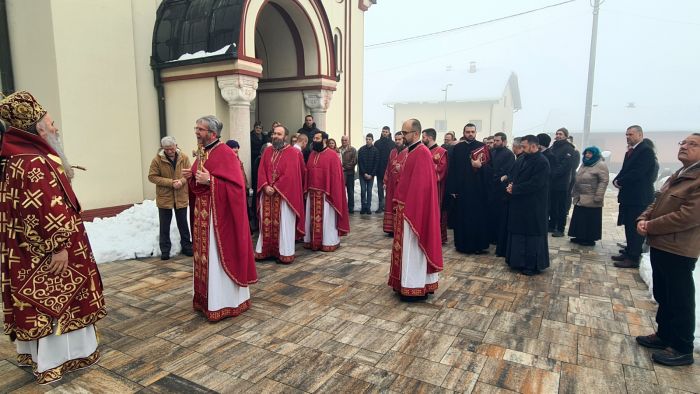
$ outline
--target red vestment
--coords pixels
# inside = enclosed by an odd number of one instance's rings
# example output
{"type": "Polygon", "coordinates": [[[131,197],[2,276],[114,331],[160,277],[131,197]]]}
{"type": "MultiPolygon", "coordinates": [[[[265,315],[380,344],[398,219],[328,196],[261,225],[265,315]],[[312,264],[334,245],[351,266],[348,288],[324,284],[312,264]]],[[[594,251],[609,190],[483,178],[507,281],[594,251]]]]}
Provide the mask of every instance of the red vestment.
{"type": "Polygon", "coordinates": [[[312,151],[306,165],[306,187],[305,192],[310,200],[311,236],[311,242],[306,246],[314,250],[334,251],[338,245],[324,247],[322,243],[323,233],[323,220],[324,204],[323,195],[336,214],[336,227],[340,236],[346,235],[350,231],[346,192],[342,164],[338,155],[334,150],[325,149],[321,152],[312,151]]]}
{"type": "Polygon", "coordinates": [[[263,239],[262,252],[255,254],[255,258],[260,259],[275,257],[284,263],[290,263],[294,260],[294,256],[279,256],[279,234],[281,202],[285,201],[296,217],[296,239],[302,238],[304,234],[304,210],[303,191],[305,187],[305,167],[303,155],[301,151],[289,145],[285,145],[282,149],[278,150],[268,146],[262,154],[258,171],[257,195],[262,196],[262,200],[258,207],[258,215],[262,214],[263,218],[260,224],[260,231],[263,239]],[[270,197],[264,192],[265,185],[273,188],[276,192],[270,197]]]}
{"type": "Polygon", "coordinates": [[[197,310],[201,310],[210,321],[217,321],[227,317],[239,315],[250,307],[249,299],[237,308],[226,308],[216,311],[208,311],[208,259],[210,247],[209,228],[211,219],[214,231],[216,245],[220,263],[227,276],[238,286],[246,287],[250,284],[257,282],[257,278],[247,214],[246,188],[242,171],[236,154],[224,144],[218,143],[205,153],[203,166],[211,175],[210,185],[197,184],[195,178],[201,159],[196,159],[192,167],[193,177],[189,179],[189,190],[194,199],[194,206],[189,209],[194,210],[193,233],[194,271],[194,292],[193,307],[197,310]]]}
{"type": "Polygon", "coordinates": [[[401,171],[407,156],[407,149],[405,148],[399,151],[395,148],[391,152],[388,160],[388,164],[384,175],[384,182],[386,186],[385,195],[385,206],[383,222],[383,231],[387,233],[394,233],[394,210],[393,197],[395,188],[398,183],[401,171]]]}
{"type": "Polygon", "coordinates": [[[403,237],[403,225],[404,219],[418,239],[418,243],[427,260],[427,274],[439,272],[443,270],[442,248],[440,236],[437,194],[437,180],[432,158],[429,150],[423,143],[419,143],[412,150],[408,151],[406,160],[393,197],[395,206],[395,228],[389,279],[388,284],[403,295],[415,296],[424,295],[437,289],[437,282],[421,289],[406,289],[401,287],[401,265],[412,263],[402,261],[403,237]]]}
{"type": "Polygon", "coordinates": [[[10,126],[4,136],[0,153],[2,157],[0,183],[0,232],[4,333],[23,341],[35,340],[53,334],[52,321],[56,324],[55,334],[59,335],[87,327],[106,315],[101,279],[80,214],[81,209],[58,155],[41,137],[10,126]],[[45,269],[50,262],[52,254],[64,249],[68,252],[68,270],[59,276],[48,273],[45,269]]]}
{"type": "Polygon", "coordinates": [[[430,149],[436,173],[438,192],[438,202],[440,217],[441,240],[444,245],[447,241],[447,232],[446,213],[442,208],[442,202],[444,197],[445,181],[447,176],[448,162],[448,154],[446,150],[440,146],[436,144],[429,148],[430,149]]]}

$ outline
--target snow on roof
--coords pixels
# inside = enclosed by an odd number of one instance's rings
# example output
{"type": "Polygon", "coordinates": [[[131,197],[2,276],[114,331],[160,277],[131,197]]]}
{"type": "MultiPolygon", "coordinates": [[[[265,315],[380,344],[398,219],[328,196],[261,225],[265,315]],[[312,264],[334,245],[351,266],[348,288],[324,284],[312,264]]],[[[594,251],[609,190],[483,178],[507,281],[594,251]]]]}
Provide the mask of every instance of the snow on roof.
{"type": "MultiPolygon", "coordinates": [[[[172,62],[202,58],[220,55],[224,54],[228,51],[231,46],[231,43],[218,50],[213,52],[207,52],[203,50],[193,53],[194,54],[189,53],[185,53],[181,55],[178,59],[167,61],[172,62]]],[[[236,45],[234,42],[233,46],[235,47],[236,45]]]]}
{"type": "Polygon", "coordinates": [[[436,72],[426,72],[410,76],[406,78],[390,92],[385,102],[389,104],[406,103],[441,103],[445,101],[445,89],[447,85],[447,102],[464,102],[497,101],[503,97],[507,87],[511,87],[513,98],[514,109],[521,109],[521,102],[517,76],[514,72],[495,68],[481,68],[477,67],[475,72],[470,72],[466,69],[455,69],[436,72]]]}
{"type": "MultiPolygon", "coordinates": [[[[632,105],[627,107],[623,106],[618,108],[606,107],[593,107],[591,118],[591,132],[620,132],[632,125],[640,125],[645,132],[661,132],[665,131],[678,132],[698,132],[700,128],[700,106],[669,106],[665,107],[657,106],[650,107],[632,105]]],[[[544,127],[545,130],[555,130],[561,127],[566,127],[571,133],[581,133],[583,129],[583,107],[577,110],[572,108],[556,108],[551,110],[544,127]]]]}

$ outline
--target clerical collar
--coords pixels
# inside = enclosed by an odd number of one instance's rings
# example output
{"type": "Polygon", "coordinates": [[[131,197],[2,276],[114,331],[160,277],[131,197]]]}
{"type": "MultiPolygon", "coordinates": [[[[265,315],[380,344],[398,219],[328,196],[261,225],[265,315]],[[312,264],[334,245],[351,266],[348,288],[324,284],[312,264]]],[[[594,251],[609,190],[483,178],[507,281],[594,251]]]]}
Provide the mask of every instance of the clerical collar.
{"type": "Polygon", "coordinates": [[[428,148],[431,150],[432,150],[437,147],[438,147],[438,144],[436,143],[428,148]]]}
{"type": "Polygon", "coordinates": [[[408,147],[409,152],[410,152],[416,148],[420,143],[423,143],[419,140],[418,140],[408,147]]]}
{"type": "Polygon", "coordinates": [[[215,145],[219,143],[219,139],[215,139],[215,140],[208,144],[209,145],[204,146],[204,151],[212,149],[215,145]]]}

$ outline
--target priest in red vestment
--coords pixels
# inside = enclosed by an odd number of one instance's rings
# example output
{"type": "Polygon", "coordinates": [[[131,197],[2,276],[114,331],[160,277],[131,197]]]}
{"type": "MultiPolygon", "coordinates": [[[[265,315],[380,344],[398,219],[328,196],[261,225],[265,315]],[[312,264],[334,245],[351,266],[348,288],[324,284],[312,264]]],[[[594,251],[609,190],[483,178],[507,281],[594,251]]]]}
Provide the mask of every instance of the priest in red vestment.
{"type": "Polygon", "coordinates": [[[64,152],[58,129],[50,116],[29,92],[19,91],[0,100],[0,119],[8,126],[1,139],[0,152],[0,244],[2,248],[0,259],[4,324],[4,331],[16,345],[18,365],[31,367],[38,383],[44,384],[59,380],[69,372],[90,366],[99,360],[98,341],[94,324],[106,315],[101,279],[80,214],[81,208],[72,188],[73,171],[64,152]]]}
{"type": "Polygon", "coordinates": [[[447,232],[446,213],[442,208],[442,203],[444,195],[445,185],[445,180],[447,175],[448,163],[448,156],[447,151],[436,143],[437,131],[431,127],[422,132],[422,141],[429,149],[432,157],[437,179],[438,197],[438,201],[440,217],[440,222],[441,240],[443,245],[447,243],[447,232]]]}
{"type": "Polygon", "coordinates": [[[338,155],[334,150],[327,148],[328,134],[324,132],[319,131],[314,134],[312,142],[312,151],[306,164],[306,212],[304,246],[314,251],[321,250],[327,252],[335,251],[340,245],[340,236],[346,235],[349,231],[349,218],[342,165],[338,155]]]}
{"type": "Polygon", "coordinates": [[[421,125],[417,119],[409,119],[401,125],[408,153],[393,197],[395,206],[395,230],[388,284],[407,301],[424,299],[438,288],[438,273],[443,269],[437,189],[437,182],[432,157],[427,147],[421,143],[421,125]]]}
{"type": "Polygon", "coordinates": [[[257,189],[259,198],[258,213],[260,218],[259,235],[255,251],[255,259],[276,258],[278,263],[289,264],[293,262],[295,257],[295,240],[303,238],[304,232],[304,212],[303,195],[305,176],[305,166],[302,152],[287,144],[286,139],[289,133],[286,127],[279,125],[272,130],[272,145],[263,152],[258,170],[257,189]]]}
{"type": "Polygon", "coordinates": [[[397,131],[394,136],[395,147],[390,153],[388,163],[383,180],[385,188],[385,208],[383,222],[383,231],[389,236],[393,237],[394,233],[394,218],[393,199],[394,191],[398,182],[402,168],[407,156],[407,151],[404,144],[403,134],[397,131]]]}
{"type": "Polygon", "coordinates": [[[250,308],[250,294],[249,285],[257,281],[257,277],[247,216],[246,195],[246,187],[242,171],[235,152],[219,141],[223,125],[219,119],[210,115],[196,120],[195,133],[199,147],[197,157],[191,169],[183,170],[183,175],[188,181],[189,191],[194,205],[190,207],[193,214],[194,286],[193,308],[202,312],[209,321],[218,321],[225,318],[237,316],[250,308]]]}

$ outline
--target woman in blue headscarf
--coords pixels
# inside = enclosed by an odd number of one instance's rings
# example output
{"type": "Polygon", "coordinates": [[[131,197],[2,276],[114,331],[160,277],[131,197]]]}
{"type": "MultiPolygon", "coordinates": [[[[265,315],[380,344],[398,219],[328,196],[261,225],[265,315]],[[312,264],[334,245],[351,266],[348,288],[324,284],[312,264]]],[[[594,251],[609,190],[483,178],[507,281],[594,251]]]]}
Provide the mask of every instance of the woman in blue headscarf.
{"type": "Polygon", "coordinates": [[[605,194],[609,180],[609,172],[599,148],[593,146],[585,149],[583,153],[582,164],[578,170],[572,195],[574,208],[568,231],[568,235],[572,237],[570,241],[583,246],[594,246],[596,241],[601,239],[602,227],[602,210],[605,194]]]}

